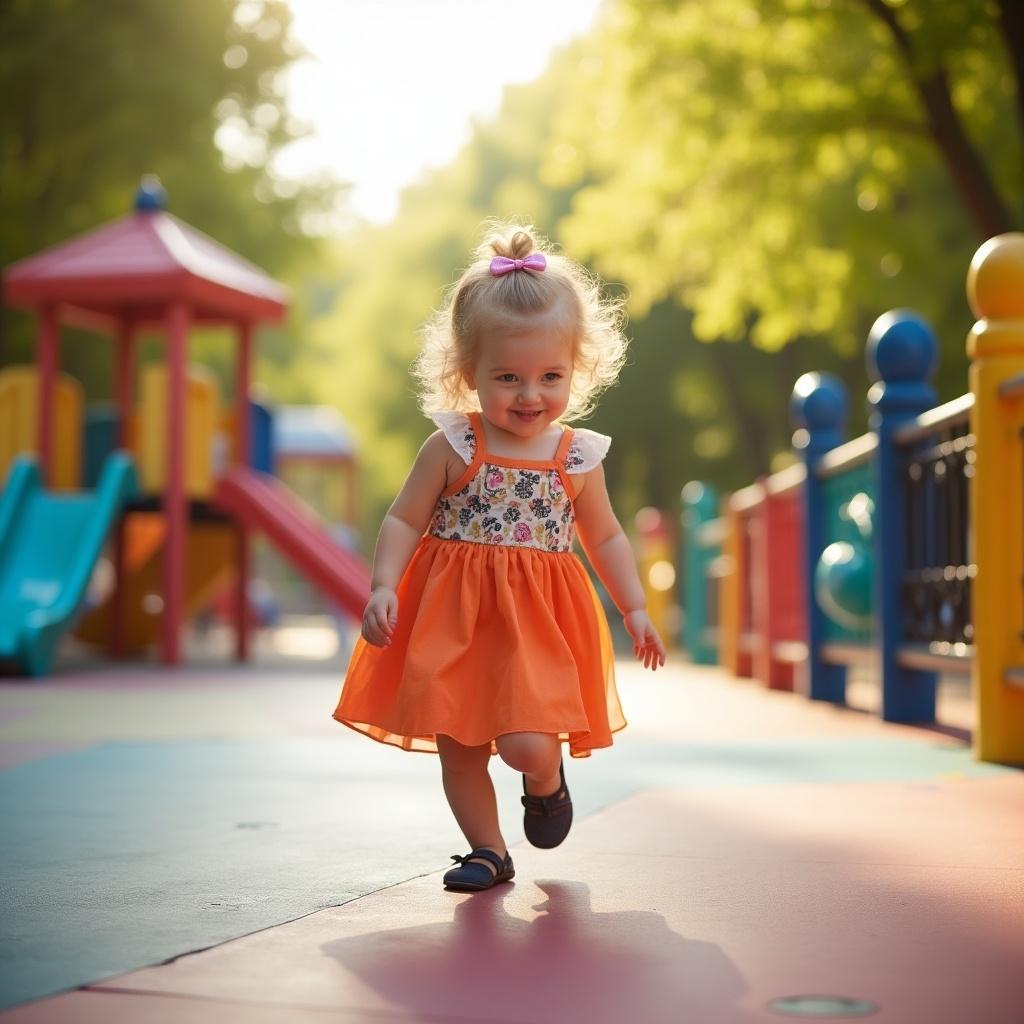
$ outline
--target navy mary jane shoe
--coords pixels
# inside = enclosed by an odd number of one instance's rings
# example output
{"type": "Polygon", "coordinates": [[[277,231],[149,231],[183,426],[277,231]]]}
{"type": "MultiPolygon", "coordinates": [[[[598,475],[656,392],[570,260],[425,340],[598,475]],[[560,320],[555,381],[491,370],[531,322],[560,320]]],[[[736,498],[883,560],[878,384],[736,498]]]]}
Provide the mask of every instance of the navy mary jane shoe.
{"type": "Polygon", "coordinates": [[[560,786],[554,793],[542,798],[529,794],[526,790],[526,779],[523,775],[524,794],[521,799],[525,809],[524,818],[524,829],[527,840],[535,847],[549,849],[558,846],[569,833],[572,822],[572,801],[565,781],[564,764],[560,763],[560,786]]]}
{"type": "Polygon", "coordinates": [[[511,880],[516,875],[512,860],[508,852],[503,859],[491,849],[479,848],[464,856],[452,855],[452,859],[459,864],[445,873],[443,880],[446,889],[456,891],[480,891],[490,888],[499,883],[511,880]],[[493,872],[484,864],[470,862],[475,858],[483,859],[494,866],[493,872]]]}

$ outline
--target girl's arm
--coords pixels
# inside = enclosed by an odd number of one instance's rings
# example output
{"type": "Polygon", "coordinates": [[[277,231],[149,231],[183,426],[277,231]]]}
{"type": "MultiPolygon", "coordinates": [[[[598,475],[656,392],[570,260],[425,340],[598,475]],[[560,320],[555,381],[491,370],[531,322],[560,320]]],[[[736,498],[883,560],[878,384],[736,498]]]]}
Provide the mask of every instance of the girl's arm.
{"type": "Polygon", "coordinates": [[[383,520],[376,543],[371,581],[371,595],[364,612],[361,635],[374,646],[387,646],[397,624],[398,602],[395,590],[429,522],[439,496],[447,485],[447,468],[452,448],[439,430],[429,437],[423,445],[401,490],[383,520]]]}
{"type": "Polygon", "coordinates": [[[625,626],[634,642],[634,654],[645,666],[654,669],[665,664],[666,655],[663,643],[646,613],[646,600],[630,544],[612,509],[606,486],[603,464],[585,473],[574,504],[579,537],[589,560],[623,616],[625,626]]]}

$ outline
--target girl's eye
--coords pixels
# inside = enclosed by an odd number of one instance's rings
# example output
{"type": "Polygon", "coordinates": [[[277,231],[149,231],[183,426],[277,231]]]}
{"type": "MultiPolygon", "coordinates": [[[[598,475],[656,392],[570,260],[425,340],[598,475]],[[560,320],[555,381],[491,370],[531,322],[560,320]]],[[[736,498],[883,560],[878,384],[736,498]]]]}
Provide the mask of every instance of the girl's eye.
{"type": "Polygon", "coordinates": [[[516,375],[509,373],[499,375],[498,379],[500,382],[507,383],[512,383],[516,381],[516,375]]]}
{"type": "Polygon", "coordinates": [[[545,374],[545,380],[550,381],[556,381],[561,379],[561,374],[553,371],[545,374]]]}

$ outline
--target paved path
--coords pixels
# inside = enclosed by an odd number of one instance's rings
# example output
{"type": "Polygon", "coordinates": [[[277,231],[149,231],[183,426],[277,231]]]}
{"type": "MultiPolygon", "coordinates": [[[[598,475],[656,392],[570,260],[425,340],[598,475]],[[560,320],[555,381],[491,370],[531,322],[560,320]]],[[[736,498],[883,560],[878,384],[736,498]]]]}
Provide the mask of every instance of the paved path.
{"type": "Polygon", "coordinates": [[[652,677],[624,664],[620,687],[630,725],[612,749],[566,766],[578,820],[562,848],[540,852],[522,842],[518,776],[495,760],[493,770],[518,876],[513,883],[479,895],[446,894],[439,883],[450,853],[466,851],[440,793],[436,758],[383,748],[328,720],[338,683],[335,672],[303,668],[77,671],[40,683],[0,683],[0,855],[5,866],[0,952],[6,1024],[45,1022],[399,1022],[733,1022],[797,1020],[784,996],[831,996],[891,1024],[1018,1024],[1024,1017],[1024,774],[974,762],[961,742],[936,732],[884,725],[871,716],[773,692],[678,662],[652,677]]]}

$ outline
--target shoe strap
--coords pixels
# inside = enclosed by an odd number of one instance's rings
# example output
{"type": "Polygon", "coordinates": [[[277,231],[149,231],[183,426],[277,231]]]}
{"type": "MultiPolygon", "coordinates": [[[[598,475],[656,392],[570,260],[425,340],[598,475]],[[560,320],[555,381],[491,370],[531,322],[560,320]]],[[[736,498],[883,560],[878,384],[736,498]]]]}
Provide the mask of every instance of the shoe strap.
{"type": "Polygon", "coordinates": [[[483,848],[473,850],[470,854],[462,856],[458,855],[451,855],[453,860],[457,862],[461,865],[466,865],[470,861],[474,859],[482,859],[487,861],[493,865],[497,874],[501,874],[505,869],[505,863],[493,850],[483,848]]]}
{"type": "Polygon", "coordinates": [[[543,798],[526,792],[526,776],[523,774],[523,784],[524,794],[521,799],[524,807],[529,811],[549,816],[561,813],[571,807],[571,801],[565,779],[564,758],[560,762],[559,768],[560,782],[559,788],[553,793],[543,798]]]}
{"type": "Polygon", "coordinates": [[[562,786],[557,792],[546,797],[539,797],[528,794],[524,794],[521,798],[521,802],[526,809],[534,813],[540,813],[546,816],[552,816],[567,811],[571,805],[567,790],[562,786]]]}

